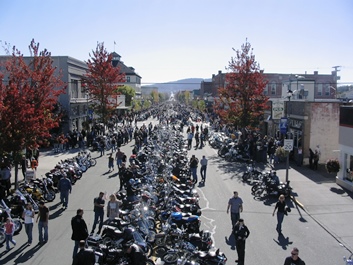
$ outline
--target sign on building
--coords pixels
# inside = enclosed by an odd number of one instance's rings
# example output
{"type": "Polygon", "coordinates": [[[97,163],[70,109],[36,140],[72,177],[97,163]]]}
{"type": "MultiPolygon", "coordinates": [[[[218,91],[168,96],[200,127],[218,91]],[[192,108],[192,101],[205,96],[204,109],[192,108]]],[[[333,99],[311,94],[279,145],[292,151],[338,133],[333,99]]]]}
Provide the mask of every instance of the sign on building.
{"type": "Polygon", "coordinates": [[[280,118],[284,116],[284,101],[278,100],[274,101],[272,101],[272,119],[282,119],[280,118]]]}
{"type": "Polygon", "coordinates": [[[283,117],[280,119],[279,128],[281,134],[286,134],[287,132],[288,123],[288,119],[285,117],[283,117]]]}

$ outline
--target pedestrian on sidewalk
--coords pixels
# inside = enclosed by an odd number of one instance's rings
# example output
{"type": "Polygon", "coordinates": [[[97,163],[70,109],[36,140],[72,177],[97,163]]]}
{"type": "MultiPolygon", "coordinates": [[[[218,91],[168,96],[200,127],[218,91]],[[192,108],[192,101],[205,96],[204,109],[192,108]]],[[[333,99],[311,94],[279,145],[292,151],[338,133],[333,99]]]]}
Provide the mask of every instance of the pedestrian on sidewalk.
{"type": "Polygon", "coordinates": [[[196,155],[192,155],[191,160],[190,158],[189,164],[190,170],[192,174],[194,184],[196,184],[198,180],[197,177],[197,169],[199,161],[195,156],[196,155]]]}
{"type": "Polygon", "coordinates": [[[25,231],[27,235],[28,239],[27,243],[29,244],[27,245],[31,245],[32,241],[32,234],[34,221],[35,211],[34,211],[31,203],[27,203],[26,206],[25,210],[23,211],[22,218],[24,219],[25,231]]]}
{"type": "Polygon", "coordinates": [[[282,225],[284,217],[284,216],[286,213],[286,206],[285,197],[284,195],[280,195],[278,200],[276,204],[272,215],[274,216],[274,215],[277,209],[277,223],[276,230],[280,235],[282,232],[282,225]]]}
{"type": "Polygon", "coordinates": [[[4,226],[5,228],[5,232],[6,246],[6,250],[10,250],[10,247],[9,242],[10,242],[15,246],[16,246],[16,242],[17,241],[13,240],[13,236],[15,229],[15,225],[10,217],[8,217],[4,226]]]}
{"type": "Polygon", "coordinates": [[[25,155],[23,155],[21,161],[21,168],[24,180],[26,179],[26,173],[28,166],[28,160],[27,160],[25,155]]]}
{"type": "Polygon", "coordinates": [[[63,210],[67,209],[68,205],[69,196],[70,192],[71,194],[72,188],[71,180],[68,179],[66,174],[64,171],[63,177],[59,180],[58,185],[58,189],[60,193],[60,198],[62,206],[63,210]]]}
{"type": "Polygon", "coordinates": [[[104,206],[105,202],[103,198],[104,194],[104,192],[100,192],[98,198],[97,196],[94,200],[94,221],[93,226],[91,232],[91,234],[93,234],[98,223],[99,222],[98,234],[100,234],[103,225],[104,213],[104,206]]]}
{"type": "Polygon", "coordinates": [[[73,260],[77,254],[79,246],[80,241],[83,240],[85,243],[88,236],[88,231],[86,223],[84,219],[83,220],[83,215],[84,211],[81,208],[77,210],[76,216],[73,217],[71,221],[72,233],[71,239],[75,241],[73,252],[73,260]]]}
{"type": "Polygon", "coordinates": [[[313,168],[314,170],[318,170],[318,166],[319,158],[320,158],[318,150],[315,150],[314,156],[313,159],[314,160],[313,164],[313,168]]]}
{"type": "Polygon", "coordinates": [[[48,228],[49,214],[49,210],[47,206],[45,205],[44,201],[40,201],[39,204],[39,210],[36,221],[38,223],[39,241],[40,244],[47,243],[48,239],[48,228]],[[44,230],[44,234],[43,236],[43,232],[44,230]]]}
{"type": "Polygon", "coordinates": [[[238,196],[238,192],[236,191],[233,192],[233,197],[230,198],[228,202],[227,213],[228,214],[230,209],[231,215],[232,229],[232,231],[234,226],[240,218],[240,212],[243,212],[243,202],[241,198],[239,197],[238,196]]]}
{"type": "Polygon", "coordinates": [[[239,264],[237,265],[244,265],[245,255],[245,243],[250,234],[250,232],[248,228],[244,223],[244,221],[243,219],[239,219],[237,223],[235,225],[233,229],[233,234],[235,238],[236,242],[236,251],[237,249],[238,259],[234,261],[237,263],[239,264]]]}
{"type": "Polygon", "coordinates": [[[310,147],[309,149],[309,163],[310,169],[313,169],[313,163],[314,157],[314,153],[310,147]]]}
{"type": "Polygon", "coordinates": [[[300,265],[305,265],[305,263],[299,256],[299,252],[298,248],[294,247],[291,252],[291,256],[289,256],[285,259],[284,264],[285,265],[293,265],[291,264],[300,265]]]}
{"type": "Polygon", "coordinates": [[[205,183],[206,177],[206,173],[208,160],[206,158],[204,154],[202,158],[200,161],[201,168],[200,169],[200,173],[202,180],[203,183],[205,183]]]}
{"type": "Polygon", "coordinates": [[[112,155],[112,154],[111,152],[108,158],[108,164],[109,172],[114,171],[114,159],[112,155]]]}

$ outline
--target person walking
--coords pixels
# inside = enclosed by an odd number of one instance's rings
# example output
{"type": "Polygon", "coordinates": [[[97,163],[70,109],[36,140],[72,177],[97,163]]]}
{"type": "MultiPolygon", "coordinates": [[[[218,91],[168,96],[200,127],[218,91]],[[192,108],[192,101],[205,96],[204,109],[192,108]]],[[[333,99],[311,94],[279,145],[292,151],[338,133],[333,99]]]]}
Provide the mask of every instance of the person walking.
{"type": "Polygon", "coordinates": [[[45,205],[44,201],[40,201],[39,204],[39,210],[36,221],[38,223],[39,241],[40,244],[46,243],[48,240],[48,228],[49,214],[49,210],[47,206],[45,205]],[[44,234],[43,236],[43,232],[44,230],[44,234]]]}
{"type": "Polygon", "coordinates": [[[192,155],[192,156],[189,162],[190,170],[192,174],[194,184],[196,184],[198,182],[197,175],[197,169],[199,161],[195,156],[196,155],[192,155]]]}
{"type": "Polygon", "coordinates": [[[243,212],[243,202],[241,198],[239,197],[238,196],[238,192],[236,191],[233,192],[233,197],[230,198],[228,202],[227,213],[228,214],[230,209],[231,220],[232,224],[232,230],[234,226],[240,218],[240,212],[243,212]]]}
{"type": "Polygon", "coordinates": [[[86,243],[85,240],[81,240],[80,242],[79,240],[79,247],[80,249],[76,256],[74,257],[72,265],[94,265],[95,263],[95,255],[93,249],[91,249],[85,248],[86,243]]]}
{"type": "Polygon", "coordinates": [[[10,251],[10,247],[9,242],[10,242],[15,246],[16,246],[16,242],[17,241],[13,240],[13,236],[15,229],[15,225],[10,217],[8,217],[4,226],[5,230],[6,249],[6,250],[10,251]]]}
{"type": "Polygon", "coordinates": [[[123,162],[123,156],[126,154],[119,149],[121,148],[118,148],[115,157],[117,164],[118,169],[120,170],[121,167],[123,162]]]}
{"type": "Polygon", "coordinates": [[[103,224],[104,214],[104,206],[105,202],[103,198],[104,194],[103,192],[100,192],[98,198],[97,196],[94,200],[94,221],[92,229],[91,234],[94,234],[95,229],[99,221],[98,235],[99,234],[100,234],[103,224]]]}
{"type": "Polygon", "coordinates": [[[284,217],[284,216],[286,213],[286,206],[285,197],[284,195],[280,195],[278,200],[276,204],[272,215],[274,216],[274,215],[277,209],[277,223],[276,230],[280,235],[282,232],[282,225],[284,217]]]}
{"type": "Polygon", "coordinates": [[[315,152],[313,158],[313,170],[318,170],[318,164],[320,156],[318,150],[315,150],[315,152]]]}
{"type": "Polygon", "coordinates": [[[193,136],[194,136],[192,132],[189,132],[187,135],[188,149],[189,151],[192,147],[192,142],[193,136]]]}
{"type": "Polygon", "coordinates": [[[299,256],[299,252],[298,248],[294,247],[291,252],[291,255],[285,258],[284,265],[293,265],[291,264],[300,265],[305,265],[305,263],[299,256]]]}
{"type": "Polygon", "coordinates": [[[21,159],[21,168],[24,180],[26,180],[26,173],[28,166],[28,162],[25,155],[23,155],[21,159]]]}
{"type": "Polygon", "coordinates": [[[27,244],[30,245],[31,245],[33,239],[32,234],[34,221],[35,211],[34,211],[31,203],[27,203],[26,206],[25,210],[23,211],[22,218],[24,219],[25,231],[27,235],[28,239],[27,244]]]}
{"type": "Polygon", "coordinates": [[[112,194],[111,193],[109,202],[107,204],[107,218],[108,216],[109,220],[113,220],[117,217],[119,216],[119,209],[120,203],[117,199],[115,195],[116,194],[112,194]]]}
{"type": "Polygon", "coordinates": [[[236,242],[236,248],[238,256],[238,259],[234,261],[238,263],[238,265],[244,265],[245,255],[245,243],[250,234],[250,232],[248,228],[244,223],[244,221],[243,219],[239,219],[237,223],[235,225],[233,229],[233,234],[235,238],[236,242]]]}
{"type": "Polygon", "coordinates": [[[206,158],[204,154],[202,158],[200,161],[201,168],[200,169],[200,173],[202,180],[203,183],[205,183],[206,177],[206,173],[208,160],[206,158]]]}
{"type": "Polygon", "coordinates": [[[112,155],[112,154],[111,152],[108,158],[108,164],[109,172],[114,171],[114,159],[112,155]]]}
{"type": "Polygon", "coordinates": [[[68,179],[66,173],[64,172],[63,176],[59,181],[57,186],[60,193],[60,198],[62,206],[62,209],[67,209],[68,205],[69,194],[70,192],[71,194],[72,188],[71,180],[68,179]]]}
{"type": "Polygon", "coordinates": [[[77,254],[79,248],[79,244],[82,239],[85,243],[88,236],[88,231],[86,223],[83,217],[84,210],[81,208],[77,210],[76,216],[74,216],[71,220],[72,234],[71,239],[75,241],[73,252],[73,260],[77,254]]]}

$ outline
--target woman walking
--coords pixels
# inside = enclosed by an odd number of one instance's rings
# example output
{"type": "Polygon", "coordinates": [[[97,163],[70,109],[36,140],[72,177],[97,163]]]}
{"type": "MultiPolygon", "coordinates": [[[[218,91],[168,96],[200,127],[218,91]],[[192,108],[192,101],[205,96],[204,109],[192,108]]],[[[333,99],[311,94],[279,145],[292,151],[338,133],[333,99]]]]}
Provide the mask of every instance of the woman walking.
{"type": "Polygon", "coordinates": [[[107,218],[108,216],[109,220],[113,220],[117,217],[119,216],[119,210],[120,202],[117,200],[115,195],[113,194],[111,194],[110,197],[110,199],[107,205],[107,218]]]}
{"type": "Polygon", "coordinates": [[[32,241],[32,232],[33,228],[34,220],[35,213],[31,204],[32,203],[27,203],[26,208],[23,212],[23,217],[25,226],[25,230],[28,238],[28,245],[31,245],[32,241]]]}
{"type": "Polygon", "coordinates": [[[284,216],[286,212],[286,206],[285,197],[284,195],[280,195],[278,200],[275,206],[275,208],[273,212],[273,217],[277,209],[277,224],[276,229],[279,234],[281,234],[282,228],[282,224],[284,217],[284,216]]]}

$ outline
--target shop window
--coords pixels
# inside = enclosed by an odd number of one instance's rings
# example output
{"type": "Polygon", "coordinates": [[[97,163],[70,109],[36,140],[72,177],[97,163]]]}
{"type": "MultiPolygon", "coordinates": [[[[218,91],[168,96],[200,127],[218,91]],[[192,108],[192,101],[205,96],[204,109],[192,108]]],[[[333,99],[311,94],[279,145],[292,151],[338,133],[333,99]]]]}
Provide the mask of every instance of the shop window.
{"type": "Polygon", "coordinates": [[[344,166],[345,170],[345,179],[353,182],[353,156],[348,154],[345,154],[344,166]]]}

